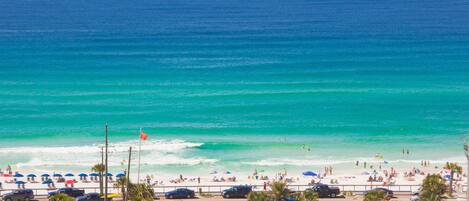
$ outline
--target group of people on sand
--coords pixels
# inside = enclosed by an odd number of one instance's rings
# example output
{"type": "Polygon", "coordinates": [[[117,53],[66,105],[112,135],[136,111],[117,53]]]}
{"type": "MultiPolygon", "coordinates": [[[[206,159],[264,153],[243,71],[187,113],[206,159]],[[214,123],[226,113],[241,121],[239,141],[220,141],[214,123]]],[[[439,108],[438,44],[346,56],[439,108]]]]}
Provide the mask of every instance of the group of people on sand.
{"type": "Polygon", "coordinates": [[[213,182],[236,182],[236,178],[235,176],[229,177],[226,178],[226,180],[223,176],[218,178],[217,176],[214,176],[212,179],[213,182]]]}
{"type": "Polygon", "coordinates": [[[332,175],[333,171],[333,170],[332,166],[327,166],[323,169],[325,169],[324,176],[325,177],[328,175],[332,175]]]}
{"type": "MultiPolygon", "coordinates": [[[[429,167],[430,165],[430,161],[428,160],[422,160],[421,162],[421,166],[424,167],[429,167]]],[[[438,167],[436,166],[435,166],[436,168],[438,167]]]]}

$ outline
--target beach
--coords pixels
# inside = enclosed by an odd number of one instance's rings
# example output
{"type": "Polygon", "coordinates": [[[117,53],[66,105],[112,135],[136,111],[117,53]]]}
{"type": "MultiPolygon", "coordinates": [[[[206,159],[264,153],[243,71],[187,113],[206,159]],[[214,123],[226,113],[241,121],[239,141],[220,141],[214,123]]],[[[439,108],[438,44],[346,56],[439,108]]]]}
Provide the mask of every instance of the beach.
{"type": "MultiPolygon", "coordinates": [[[[313,181],[336,185],[419,185],[427,173],[448,174],[441,170],[447,162],[456,162],[466,170],[467,161],[463,148],[469,129],[469,22],[469,4],[458,2],[396,0],[388,2],[361,1],[357,2],[296,0],[288,1],[244,1],[182,0],[99,2],[64,0],[10,1],[0,6],[0,171],[5,173],[7,165],[24,176],[15,179],[27,182],[26,175],[92,173],[91,166],[101,163],[105,124],[109,125],[109,172],[115,175],[126,171],[131,146],[131,180],[136,183],[139,167],[141,179],[151,178],[150,184],[157,186],[235,185],[239,184],[258,185],[282,179],[293,185],[308,185],[313,181]],[[140,141],[140,132],[146,133],[148,137],[140,141]],[[303,176],[308,170],[318,176],[303,176]]],[[[17,189],[17,184],[7,183],[15,177],[0,177],[4,189],[17,189]]],[[[75,186],[96,188],[97,183],[76,182],[75,186]]],[[[25,183],[26,188],[43,188],[48,186],[40,183],[25,183]]],[[[455,185],[464,185],[465,177],[459,176],[455,185]]],[[[64,187],[63,183],[55,183],[57,187],[64,187]]]]}

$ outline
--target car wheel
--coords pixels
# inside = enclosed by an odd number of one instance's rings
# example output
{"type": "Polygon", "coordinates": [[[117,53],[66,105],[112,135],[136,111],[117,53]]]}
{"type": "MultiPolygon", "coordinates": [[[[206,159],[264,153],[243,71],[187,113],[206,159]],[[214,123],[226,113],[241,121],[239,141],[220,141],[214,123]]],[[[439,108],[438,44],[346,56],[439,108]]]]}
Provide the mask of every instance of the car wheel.
{"type": "Polygon", "coordinates": [[[223,197],[228,198],[230,198],[230,196],[231,195],[227,194],[223,197]]]}
{"type": "Polygon", "coordinates": [[[333,192],[331,195],[332,198],[335,198],[336,196],[335,192],[334,194],[333,192]]]}
{"type": "Polygon", "coordinates": [[[24,200],[25,201],[29,201],[32,200],[28,197],[25,197],[24,200]]]}
{"type": "Polygon", "coordinates": [[[174,198],[171,194],[169,197],[169,199],[173,199],[174,198]]]}
{"type": "Polygon", "coordinates": [[[190,197],[191,199],[191,195],[187,195],[188,200],[190,197]]]}
{"type": "Polygon", "coordinates": [[[4,200],[6,201],[12,201],[12,199],[11,198],[7,198],[7,199],[4,200]]]}

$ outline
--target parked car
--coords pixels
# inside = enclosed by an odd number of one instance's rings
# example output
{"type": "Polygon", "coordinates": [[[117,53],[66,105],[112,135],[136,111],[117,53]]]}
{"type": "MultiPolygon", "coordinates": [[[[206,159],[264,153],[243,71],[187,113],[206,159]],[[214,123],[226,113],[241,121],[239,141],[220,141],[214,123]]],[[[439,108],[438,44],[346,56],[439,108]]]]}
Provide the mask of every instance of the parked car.
{"type": "Polygon", "coordinates": [[[329,197],[333,198],[337,197],[340,193],[340,189],[336,187],[329,187],[328,185],[324,184],[316,184],[311,188],[305,190],[310,190],[316,192],[317,192],[319,197],[329,197]]]}
{"type": "Polygon", "coordinates": [[[252,191],[252,187],[250,186],[244,185],[240,185],[238,186],[234,186],[230,188],[223,191],[222,193],[222,197],[225,198],[246,198],[251,191],[252,191]]]}
{"type": "Polygon", "coordinates": [[[414,192],[412,192],[412,194],[410,198],[410,201],[419,201],[419,196],[420,192],[418,191],[414,192]]]}
{"type": "Polygon", "coordinates": [[[74,188],[60,188],[55,191],[49,192],[48,195],[50,197],[59,194],[63,193],[75,198],[84,195],[84,190],[82,190],[74,188]]]}
{"type": "MultiPolygon", "coordinates": [[[[386,198],[389,199],[393,198],[394,196],[394,195],[393,191],[385,188],[375,188],[371,190],[380,190],[385,192],[386,194],[386,198]]],[[[370,191],[368,191],[365,195],[369,192],[370,191]]]]}
{"type": "Polygon", "coordinates": [[[185,188],[181,188],[171,191],[165,193],[165,198],[169,199],[180,198],[194,198],[195,196],[195,192],[192,190],[185,188]]]}
{"type": "Polygon", "coordinates": [[[32,190],[28,189],[17,189],[19,190],[15,190],[9,193],[7,193],[2,196],[2,200],[5,201],[29,201],[35,198],[32,190]]]}
{"type": "MultiPolygon", "coordinates": [[[[104,199],[103,197],[102,199],[99,193],[89,193],[87,194],[86,194],[82,196],[77,197],[76,200],[77,201],[103,201],[104,199]]],[[[112,200],[110,199],[108,198],[108,200],[112,200]]]]}

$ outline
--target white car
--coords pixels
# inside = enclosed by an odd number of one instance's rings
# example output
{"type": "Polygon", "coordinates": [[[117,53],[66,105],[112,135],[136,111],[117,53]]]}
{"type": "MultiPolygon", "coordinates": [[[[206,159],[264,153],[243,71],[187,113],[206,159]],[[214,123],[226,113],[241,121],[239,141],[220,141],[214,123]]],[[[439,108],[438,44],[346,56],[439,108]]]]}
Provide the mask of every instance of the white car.
{"type": "Polygon", "coordinates": [[[410,201],[419,201],[419,192],[418,191],[416,192],[412,192],[412,194],[410,198],[410,201]]]}

